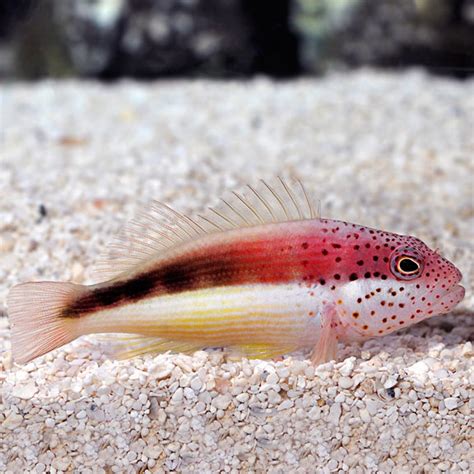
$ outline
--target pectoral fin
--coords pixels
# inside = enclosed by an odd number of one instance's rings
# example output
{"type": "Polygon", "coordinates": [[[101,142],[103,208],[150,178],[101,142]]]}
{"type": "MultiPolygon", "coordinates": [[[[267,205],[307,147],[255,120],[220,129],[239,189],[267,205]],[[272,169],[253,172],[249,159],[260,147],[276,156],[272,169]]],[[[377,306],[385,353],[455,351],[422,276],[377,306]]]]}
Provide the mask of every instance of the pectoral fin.
{"type": "Polygon", "coordinates": [[[312,363],[316,366],[337,359],[337,336],[335,328],[335,323],[337,320],[337,313],[335,307],[331,305],[326,307],[322,315],[321,322],[321,332],[319,340],[313,350],[311,358],[312,363]]]}

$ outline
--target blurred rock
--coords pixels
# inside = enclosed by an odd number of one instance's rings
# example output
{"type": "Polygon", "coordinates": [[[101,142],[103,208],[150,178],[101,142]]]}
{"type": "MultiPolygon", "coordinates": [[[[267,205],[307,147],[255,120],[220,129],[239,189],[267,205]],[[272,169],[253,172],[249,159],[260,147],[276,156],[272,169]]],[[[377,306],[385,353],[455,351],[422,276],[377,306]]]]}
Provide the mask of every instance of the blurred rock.
{"type": "Polygon", "coordinates": [[[417,65],[425,66],[435,72],[461,76],[474,73],[474,0],[173,0],[1,0],[0,5],[0,77],[82,76],[109,79],[124,77],[151,78],[167,76],[203,76],[225,77],[244,76],[261,73],[279,77],[292,76],[301,72],[320,73],[333,68],[366,65],[395,67],[417,65]]]}
{"type": "Polygon", "coordinates": [[[68,26],[63,30],[67,45],[76,68],[80,74],[107,77],[119,77],[125,75],[144,77],[184,74],[203,74],[217,76],[240,75],[250,74],[259,69],[284,73],[290,63],[296,68],[297,51],[295,40],[293,50],[287,47],[289,33],[288,22],[288,0],[275,1],[270,12],[266,6],[266,18],[258,18],[262,8],[252,6],[254,2],[242,0],[98,0],[92,3],[80,2],[72,0],[56,0],[55,6],[59,23],[68,26]],[[261,61],[279,45],[284,52],[277,61],[261,61]],[[277,27],[282,24],[286,26],[286,31],[277,27]]]}
{"type": "MultiPolygon", "coordinates": [[[[21,16],[12,5],[6,26],[16,24],[14,39],[18,75],[32,77],[63,75],[67,72],[77,75],[107,78],[127,76],[150,78],[169,75],[200,75],[223,76],[247,75],[260,72],[278,76],[287,76],[299,72],[296,37],[289,29],[289,0],[258,1],[243,0],[42,0],[24,8],[23,18],[28,13],[28,21],[20,22],[21,16]]],[[[2,61],[2,48],[7,51],[11,43],[0,42],[0,65],[2,61]]],[[[4,20],[0,16],[0,30],[4,20]]]]}
{"type": "Polygon", "coordinates": [[[463,76],[474,72],[474,0],[377,0],[294,0],[292,23],[300,38],[300,52],[303,69],[309,72],[322,72],[333,67],[371,65],[394,67],[416,65],[425,66],[436,72],[463,76]]]}

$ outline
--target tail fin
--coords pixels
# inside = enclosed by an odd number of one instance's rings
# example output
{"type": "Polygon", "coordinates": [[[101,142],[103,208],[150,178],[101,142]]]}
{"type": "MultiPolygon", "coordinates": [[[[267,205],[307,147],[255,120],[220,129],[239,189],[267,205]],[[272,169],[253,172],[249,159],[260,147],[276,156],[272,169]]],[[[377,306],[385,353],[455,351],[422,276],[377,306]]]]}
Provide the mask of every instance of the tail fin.
{"type": "Polygon", "coordinates": [[[18,285],[11,289],[7,299],[8,313],[12,330],[12,350],[14,361],[21,363],[26,363],[39,356],[70,342],[80,335],[74,330],[77,325],[76,320],[62,317],[62,310],[84,290],[83,286],[70,283],[48,282],[31,282],[18,285]]]}

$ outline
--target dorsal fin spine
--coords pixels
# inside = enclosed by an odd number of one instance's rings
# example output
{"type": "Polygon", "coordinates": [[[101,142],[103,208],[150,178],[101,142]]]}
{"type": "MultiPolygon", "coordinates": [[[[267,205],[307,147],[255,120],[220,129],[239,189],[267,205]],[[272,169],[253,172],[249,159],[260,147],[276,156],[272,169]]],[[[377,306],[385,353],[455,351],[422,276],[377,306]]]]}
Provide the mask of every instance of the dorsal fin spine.
{"type": "Polygon", "coordinates": [[[289,220],[290,218],[288,211],[286,207],[281,199],[271,186],[267,184],[264,180],[261,180],[261,181],[273,195],[277,201],[278,201],[282,208],[285,214],[287,219],[289,220]]]}
{"type": "Polygon", "coordinates": [[[234,222],[231,218],[224,215],[215,209],[210,207],[209,210],[214,213],[222,219],[228,223],[233,227],[238,227],[238,224],[234,222]]]}
{"type": "Polygon", "coordinates": [[[310,212],[310,218],[315,218],[317,214],[315,214],[310,200],[305,188],[301,180],[297,179],[297,182],[301,188],[303,193],[310,212]]]}
{"type": "Polygon", "coordinates": [[[298,218],[302,220],[303,216],[299,206],[298,205],[293,194],[292,193],[285,182],[284,182],[280,176],[278,178],[280,182],[284,188],[298,213],[298,218]]]}
{"type": "Polygon", "coordinates": [[[233,191],[233,193],[255,216],[259,221],[262,224],[264,224],[264,220],[261,217],[252,206],[249,205],[237,192],[233,191]]]}
{"type": "Polygon", "coordinates": [[[276,220],[275,215],[274,215],[270,205],[268,203],[251,185],[247,185],[247,186],[253,193],[263,204],[269,213],[271,217],[273,222],[277,221],[276,220]]]}
{"type": "Polygon", "coordinates": [[[223,201],[225,205],[241,219],[244,224],[249,225],[251,225],[250,224],[237,209],[230,204],[224,199],[221,199],[222,203],[223,201]]]}

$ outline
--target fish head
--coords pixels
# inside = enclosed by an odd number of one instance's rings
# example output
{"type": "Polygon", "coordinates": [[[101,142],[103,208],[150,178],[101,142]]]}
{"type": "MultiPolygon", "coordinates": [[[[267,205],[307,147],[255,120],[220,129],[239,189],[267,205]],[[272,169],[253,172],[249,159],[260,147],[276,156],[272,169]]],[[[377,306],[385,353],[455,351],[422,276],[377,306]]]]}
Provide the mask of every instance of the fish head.
{"type": "Polygon", "coordinates": [[[364,261],[364,272],[358,272],[359,277],[345,284],[341,289],[340,307],[339,312],[342,325],[345,329],[343,339],[359,340],[377,336],[381,336],[411,325],[430,317],[450,312],[464,297],[465,289],[459,284],[463,276],[455,265],[430,248],[418,238],[382,232],[378,236],[375,230],[365,242],[361,241],[357,248],[365,249],[363,257],[359,249],[351,260],[359,259],[359,264],[364,261]]]}

